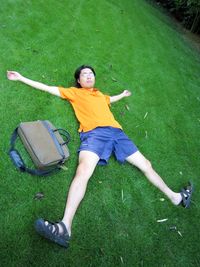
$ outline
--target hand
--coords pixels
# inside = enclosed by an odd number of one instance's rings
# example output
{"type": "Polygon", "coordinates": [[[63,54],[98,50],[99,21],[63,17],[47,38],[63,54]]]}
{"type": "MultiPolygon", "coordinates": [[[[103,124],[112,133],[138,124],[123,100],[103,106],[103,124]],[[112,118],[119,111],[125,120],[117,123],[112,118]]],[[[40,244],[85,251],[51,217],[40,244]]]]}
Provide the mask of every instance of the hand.
{"type": "Polygon", "coordinates": [[[16,81],[20,80],[21,76],[22,77],[18,72],[12,71],[7,71],[7,78],[10,80],[16,81]]]}
{"type": "Polygon", "coordinates": [[[124,90],[123,93],[124,96],[127,97],[131,95],[131,92],[128,90],[124,90]]]}

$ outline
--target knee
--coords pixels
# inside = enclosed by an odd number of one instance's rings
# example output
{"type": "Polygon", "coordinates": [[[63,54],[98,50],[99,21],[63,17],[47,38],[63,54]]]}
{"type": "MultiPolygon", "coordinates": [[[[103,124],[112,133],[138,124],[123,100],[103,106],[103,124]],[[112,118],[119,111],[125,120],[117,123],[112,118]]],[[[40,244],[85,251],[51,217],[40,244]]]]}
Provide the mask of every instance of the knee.
{"type": "Polygon", "coordinates": [[[89,167],[86,165],[88,164],[80,163],[78,166],[76,173],[76,177],[78,177],[84,179],[89,179],[91,175],[90,172],[91,174],[89,167]]]}

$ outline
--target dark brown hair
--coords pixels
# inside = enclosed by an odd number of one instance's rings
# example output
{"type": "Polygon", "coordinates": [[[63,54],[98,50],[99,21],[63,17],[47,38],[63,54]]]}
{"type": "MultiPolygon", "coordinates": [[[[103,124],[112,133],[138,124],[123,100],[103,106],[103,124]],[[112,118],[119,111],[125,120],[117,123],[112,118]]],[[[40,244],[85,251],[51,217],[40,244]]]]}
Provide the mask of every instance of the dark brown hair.
{"type": "Polygon", "coordinates": [[[79,82],[78,81],[80,77],[80,74],[82,70],[87,68],[91,70],[96,78],[96,74],[94,69],[92,69],[94,68],[88,65],[81,65],[81,66],[77,68],[74,74],[75,81],[75,85],[77,88],[81,88],[81,86],[79,82]]]}

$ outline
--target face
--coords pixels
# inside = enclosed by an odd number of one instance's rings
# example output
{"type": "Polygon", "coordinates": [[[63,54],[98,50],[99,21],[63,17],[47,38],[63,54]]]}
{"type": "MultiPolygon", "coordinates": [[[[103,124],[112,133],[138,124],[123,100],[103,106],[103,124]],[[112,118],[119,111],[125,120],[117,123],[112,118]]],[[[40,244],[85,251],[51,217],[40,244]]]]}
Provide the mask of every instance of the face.
{"type": "Polygon", "coordinates": [[[87,68],[86,68],[82,70],[81,71],[78,81],[82,88],[87,88],[89,89],[94,87],[95,81],[95,76],[91,69],[87,68]]]}

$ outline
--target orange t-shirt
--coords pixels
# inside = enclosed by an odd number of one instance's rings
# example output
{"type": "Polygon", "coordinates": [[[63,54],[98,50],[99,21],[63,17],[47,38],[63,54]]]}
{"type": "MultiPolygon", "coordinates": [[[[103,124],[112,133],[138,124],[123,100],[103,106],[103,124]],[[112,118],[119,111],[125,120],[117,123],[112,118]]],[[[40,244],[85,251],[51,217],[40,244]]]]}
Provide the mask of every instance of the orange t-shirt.
{"type": "Polygon", "coordinates": [[[94,88],[92,91],[90,89],[82,88],[78,88],[72,87],[68,88],[58,87],[61,97],[67,100],[72,104],[75,114],[77,118],[80,123],[79,132],[83,131],[84,132],[91,130],[97,127],[102,127],[109,126],[122,129],[121,125],[116,121],[113,115],[110,110],[109,106],[110,102],[110,97],[101,93],[100,91],[94,88]]]}

